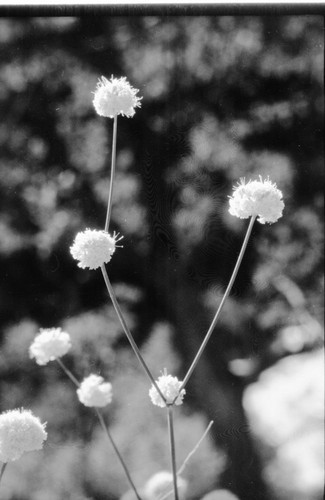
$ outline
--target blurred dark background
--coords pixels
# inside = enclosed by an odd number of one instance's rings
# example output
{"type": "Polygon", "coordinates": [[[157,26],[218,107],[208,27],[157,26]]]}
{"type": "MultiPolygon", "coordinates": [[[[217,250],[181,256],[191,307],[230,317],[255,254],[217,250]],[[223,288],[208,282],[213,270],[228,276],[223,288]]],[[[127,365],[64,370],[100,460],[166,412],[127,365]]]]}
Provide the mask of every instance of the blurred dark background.
{"type": "Polygon", "coordinates": [[[117,171],[111,228],[124,235],[123,244],[107,268],[125,315],[146,359],[157,377],[165,367],[181,379],[193,358],[220,301],[236,260],[248,223],[228,214],[228,197],[239,177],[269,176],[283,192],[285,207],[283,218],[271,226],[256,223],[238,278],[205,354],[188,384],[186,402],[176,413],[177,452],[179,465],[198,440],[210,419],[215,420],[211,432],[183,473],[189,484],[189,500],[196,500],[217,487],[229,489],[241,500],[318,500],[323,496],[322,411],[323,234],[324,126],[323,119],[324,63],[323,19],[318,15],[207,16],[93,15],[76,17],[0,17],[0,345],[0,411],[25,406],[48,422],[49,439],[42,454],[31,454],[10,465],[2,482],[3,500],[117,500],[129,487],[91,412],[79,406],[73,388],[54,363],[41,368],[28,358],[28,348],[39,327],[60,326],[70,333],[74,347],[64,360],[80,379],[94,371],[113,382],[115,400],[104,412],[137,486],[142,484],[156,471],[170,468],[165,413],[148,402],[148,383],[129,348],[112,309],[99,271],[80,271],[68,250],[77,232],[88,227],[99,229],[104,226],[110,165],[112,121],[95,115],[91,98],[99,76],[125,76],[144,98],[133,119],[118,118],[117,171]]]}

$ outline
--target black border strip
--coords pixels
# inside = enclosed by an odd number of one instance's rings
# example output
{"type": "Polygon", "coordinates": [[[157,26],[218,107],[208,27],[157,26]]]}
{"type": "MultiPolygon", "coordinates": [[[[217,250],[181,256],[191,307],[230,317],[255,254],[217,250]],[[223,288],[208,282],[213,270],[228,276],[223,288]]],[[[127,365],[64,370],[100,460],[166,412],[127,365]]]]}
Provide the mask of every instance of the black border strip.
{"type": "Polygon", "coordinates": [[[0,6],[0,17],[16,17],[33,16],[52,17],[56,16],[60,17],[65,16],[100,16],[104,15],[117,16],[144,16],[148,15],[171,16],[226,15],[325,15],[325,3],[321,4],[301,3],[294,4],[288,3],[270,4],[261,2],[252,4],[241,4],[239,3],[229,4],[136,4],[104,5],[100,4],[74,5],[65,4],[55,5],[14,5],[0,6]]]}

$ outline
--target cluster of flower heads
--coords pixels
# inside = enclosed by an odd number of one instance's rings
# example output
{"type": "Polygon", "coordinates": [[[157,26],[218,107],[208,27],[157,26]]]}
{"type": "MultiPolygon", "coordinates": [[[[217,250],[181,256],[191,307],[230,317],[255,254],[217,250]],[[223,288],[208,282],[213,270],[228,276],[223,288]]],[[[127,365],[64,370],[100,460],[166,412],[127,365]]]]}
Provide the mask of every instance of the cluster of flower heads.
{"type": "Polygon", "coordinates": [[[93,104],[97,113],[101,116],[112,118],[118,115],[133,117],[135,113],[135,108],[141,106],[141,98],[137,97],[138,89],[133,88],[124,77],[118,79],[113,77],[109,80],[102,76],[98,81],[96,90],[94,94],[93,104]]]}
{"type": "Polygon", "coordinates": [[[25,452],[33,451],[42,449],[43,443],[47,438],[47,433],[45,430],[46,424],[42,424],[38,417],[34,416],[31,411],[22,409],[16,409],[5,412],[0,415],[0,461],[5,463],[19,459],[25,452]]]}
{"type": "Polygon", "coordinates": [[[260,180],[250,181],[246,184],[245,179],[241,179],[239,184],[234,187],[234,192],[229,201],[230,206],[229,210],[230,214],[243,219],[249,218],[251,216],[258,217],[257,220],[263,224],[276,222],[282,215],[284,204],[281,191],[277,188],[276,184],[271,182],[268,177],[264,181],[260,175],[260,180]]]}
{"type": "Polygon", "coordinates": [[[40,329],[40,333],[35,338],[29,349],[30,358],[35,358],[37,364],[41,365],[45,365],[49,362],[61,357],[69,351],[71,347],[71,342],[69,334],[65,332],[60,328],[49,328],[45,329],[40,329]]]}
{"type": "Polygon", "coordinates": [[[154,385],[152,385],[149,391],[149,395],[151,400],[153,404],[162,408],[169,404],[181,405],[183,403],[183,399],[186,392],[185,389],[180,390],[182,383],[178,378],[166,373],[165,373],[160,376],[156,382],[158,387],[161,391],[166,400],[166,404],[160,395],[154,385]]]}

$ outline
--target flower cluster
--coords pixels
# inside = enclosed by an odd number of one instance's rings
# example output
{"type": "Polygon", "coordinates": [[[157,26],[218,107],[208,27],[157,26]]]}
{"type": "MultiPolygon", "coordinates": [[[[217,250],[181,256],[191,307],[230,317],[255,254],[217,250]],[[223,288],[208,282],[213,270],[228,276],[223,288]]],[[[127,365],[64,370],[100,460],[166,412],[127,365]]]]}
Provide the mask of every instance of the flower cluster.
{"type": "Polygon", "coordinates": [[[91,374],[83,380],[80,386],[77,390],[77,394],[80,402],[88,407],[103,407],[112,402],[112,385],[108,382],[104,382],[103,377],[93,374],[91,374]]]}
{"type": "Polygon", "coordinates": [[[35,358],[37,364],[41,365],[45,365],[49,362],[61,357],[67,353],[71,347],[71,343],[69,334],[61,330],[61,328],[50,328],[46,329],[40,329],[40,333],[35,338],[29,349],[30,358],[35,358]]]}
{"type": "Polygon", "coordinates": [[[253,216],[258,216],[258,221],[263,224],[276,222],[282,215],[284,204],[282,200],[282,194],[280,190],[278,190],[276,184],[271,182],[268,178],[263,181],[262,177],[260,175],[260,180],[250,181],[246,184],[244,179],[235,187],[233,195],[229,201],[230,206],[229,210],[230,214],[243,219],[253,216]]]}
{"type": "Polygon", "coordinates": [[[32,414],[31,411],[22,409],[16,409],[0,414],[0,461],[5,463],[19,459],[25,452],[43,449],[43,442],[48,438],[45,429],[46,424],[42,424],[39,419],[32,414]]]}
{"type": "Polygon", "coordinates": [[[116,249],[116,243],[122,238],[117,238],[118,234],[114,233],[112,237],[108,232],[101,230],[95,230],[87,229],[83,232],[79,232],[76,237],[73,244],[70,248],[70,252],[75,260],[79,260],[78,266],[84,269],[88,267],[90,269],[96,269],[105,263],[109,262],[116,249]]]}
{"type": "MultiPolygon", "coordinates": [[[[179,378],[166,374],[162,374],[156,382],[163,395],[165,396],[167,404],[170,404],[174,402],[175,399],[175,405],[181,405],[183,402],[183,398],[186,392],[184,388],[179,392],[182,382],[177,379],[179,378]]],[[[162,408],[166,406],[165,402],[163,400],[157,391],[153,384],[149,391],[149,395],[153,404],[162,408]]]]}
{"type": "Polygon", "coordinates": [[[142,106],[140,102],[141,98],[137,97],[138,90],[133,88],[126,79],[125,77],[118,79],[113,77],[113,75],[109,81],[103,76],[98,81],[96,90],[94,94],[93,104],[97,113],[101,116],[112,118],[120,114],[123,116],[131,117],[136,113],[134,108],[142,106]]]}

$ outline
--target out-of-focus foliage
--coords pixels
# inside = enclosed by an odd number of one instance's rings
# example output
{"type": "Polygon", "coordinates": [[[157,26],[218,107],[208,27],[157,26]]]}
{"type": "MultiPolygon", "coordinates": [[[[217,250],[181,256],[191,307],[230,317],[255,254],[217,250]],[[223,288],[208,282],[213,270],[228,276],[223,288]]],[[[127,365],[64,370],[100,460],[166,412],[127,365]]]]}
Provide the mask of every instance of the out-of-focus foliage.
{"type": "MultiPolygon", "coordinates": [[[[134,361],[108,298],[100,273],[79,270],[68,251],[77,231],[104,226],[108,189],[112,121],[97,117],[91,103],[98,76],[125,76],[144,98],[133,119],[118,119],[117,173],[114,191],[112,228],[124,234],[123,244],[107,267],[128,322],[156,375],[165,367],[181,376],[192,360],[229,279],[248,222],[233,218],[228,212],[227,198],[239,177],[268,176],[282,189],[286,206],[282,220],[271,226],[255,225],[248,251],[219,325],[187,389],[187,405],[177,411],[178,458],[179,462],[198,441],[208,418],[215,420],[210,436],[194,456],[185,473],[193,500],[216,488],[228,488],[242,500],[283,500],[315,494],[312,483],[283,483],[278,467],[290,467],[290,451],[259,455],[253,447],[242,404],[243,389],[283,356],[315,350],[321,344],[323,300],[323,25],[320,16],[136,16],[97,15],[80,17],[0,18],[0,204],[0,342],[1,410],[24,405],[48,421],[49,441],[42,458],[33,454],[8,467],[2,489],[3,499],[87,499],[118,498],[128,486],[91,413],[77,404],[74,388],[53,362],[42,369],[28,359],[28,347],[39,327],[63,326],[72,335],[73,347],[65,361],[80,379],[93,371],[113,381],[115,398],[106,415],[139,486],[155,472],[169,467],[165,425],[158,410],[149,407],[146,382],[134,361]],[[269,495],[265,481],[272,487],[269,495]]],[[[304,442],[296,440],[297,454],[303,453],[304,442]]]]}
{"type": "Polygon", "coordinates": [[[302,500],[307,497],[311,500],[320,498],[323,488],[324,468],[323,426],[324,420],[323,390],[324,350],[318,350],[313,352],[300,354],[283,359],[267,370],[262,374],[258,382],[252,384],[245,390],[244,403],[250,418],[252,431],[257,437],[264,448],[264,452],[268,457],[268,463],[265,473],[274,485],[274,490],[280,490],[283,498],[302,500]],[[259,410],[264,409],[263,413],[259,410]]]}

